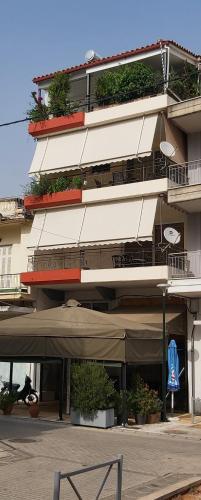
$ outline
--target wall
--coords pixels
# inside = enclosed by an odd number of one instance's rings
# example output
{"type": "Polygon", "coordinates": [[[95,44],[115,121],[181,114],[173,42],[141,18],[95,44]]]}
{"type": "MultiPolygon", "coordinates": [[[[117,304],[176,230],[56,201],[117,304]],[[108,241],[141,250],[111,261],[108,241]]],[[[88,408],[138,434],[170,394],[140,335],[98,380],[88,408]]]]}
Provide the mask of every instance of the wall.
{"type": "Polygon", "coordinates": [[[198,160],[201,159],[201,133],[199,132],[192,134],[188,134],[188,161],[198,160]]]}
{"type": "MultiPolygon", "coordinates": [[[[194,330],[194,350],[195,372],[195,412],[201,415],[201,326],[196,326],[194,330]]],[[[193,325],[194,316],[188,312],[188,341],[187,345],[188,359],[188,373],[189,395],[189,411],[193,410],[192,409],[192,402],[191,398],[192,394],[192,366],[191,359],[192,361],[191,346],[191,340],[193,325]]],[[[201,319],[201,299],[198,299],[199,308],[199,312],[197,318],[197,319],[201,319]]]]}
{"type": "Polygon", "coordinates": [[[27,256],[28,258],[27,243],[28,237],[30,233],[31,227],[31,223],[17,224],[0,224],[0,236],[1,240],[0,245],[3,246],[8,245],[12,245],[11,271],[11,274],[17,274],[27,270],[27,256]]]}

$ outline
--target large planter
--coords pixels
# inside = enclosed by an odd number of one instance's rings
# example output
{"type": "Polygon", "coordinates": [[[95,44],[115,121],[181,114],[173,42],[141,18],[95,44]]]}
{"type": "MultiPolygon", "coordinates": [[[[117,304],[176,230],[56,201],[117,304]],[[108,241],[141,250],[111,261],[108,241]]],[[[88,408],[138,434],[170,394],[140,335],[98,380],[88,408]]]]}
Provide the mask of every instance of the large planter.
{"type": "Polygon", "coordinates": [[[161,420],[161,412],[156,412],[158,413],[151,414],[147,416],[147,422],[148,424],[152,424],[159,423],[161,420]]]}
{"type": "Polygon", "coordinates": [[[12,413],[13,407],[15,405],[11,404],[9,406],[2,410],[4,415],[10,415],[12,413]]]}
{"type": "Polygon", "coordinates": [[[65,131],[65,130],[77,128],[84,126],[85,115],[84,112],[75,112],[74,114],[48,119],[50,120],[44,120],[34,123],[30,123],[28,127],[28,133],[34,137],[37,137],[65,131]]]}
{"type": "Polygon", "coordinates": [[[71,423],[74,425],[78,425],[94,427],[105,428],[113,427],[114,425],[114,409],[112,408],[110,409],[102,410],[98,410],[96,414],[94,416],[90,417],[85,417],[81,414],[79,410],[75,410],[71,409],[70,417],[71,419],[71,423]]]}
{"type": "Polygon", "coordinates": [[[146,415],[136,414],[135,416],[135,420],[137,425],[145,425],[147,420],[147,416],[146,415]]]}
{"type": "Polygon", "coordinates": [[[29,405],[28,408],[29,413],[32,418],[37,418],[39,414],[39,409],[40,409],[38,404],[36,402],[35,404],[29,405]]]}
{"type": "Polygon", "coordinates": [[[35,210],[35,209],[56,207],[74,204],[82,202],[82,189],[70,189],[68,190],[51,194],[47,194],[40,196],[28,195],[30,196],[25,196],[24,201],[24,205],[26,209],[31,210],[35,210]]]}

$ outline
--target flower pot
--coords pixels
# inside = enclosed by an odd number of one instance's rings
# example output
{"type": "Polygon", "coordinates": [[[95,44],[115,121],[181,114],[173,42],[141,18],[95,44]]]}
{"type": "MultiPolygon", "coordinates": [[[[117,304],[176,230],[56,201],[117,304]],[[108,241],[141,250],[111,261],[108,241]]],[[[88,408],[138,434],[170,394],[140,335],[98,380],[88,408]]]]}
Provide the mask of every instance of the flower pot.
{"type": "Polygon", "coordinates": [[[103,428],[108,428],[114,426],[114,409],[112,408],[113,409],[99,410],[93,415],[91,416],[83,416],[80,412],[79,410],[75,410],[71,409],[70,417],[71,419],[71,423],[74,425],[78,425],[103,428]]]}
{"type": "Polygon", "coordinates": [[[39,414],[39,405],[37,404],[33,404],[28,407],[29,413],[32,418],[37,418],[39,414]]]}
{"type": "Polygon", "coordinates": [[[10,404],[9,406],[4,409],[3,410],[3,414],[6,415],[10,415],[12,412],[13,408],[13,404],[10,404]]]}
{"type": "Polygon", "coordinates": [[[142,425],[146,424],[147,417],[146,415],[136,414],[135,416],[135,420],[137,425],[142,425]]]}
{"type": "Polygon", "coordinates": [[[152,424],[160,422],[161,418],[161,412],[156,412],[158,413],[149,414],[147,417],[147,422],[148,424],[152,424]]]}

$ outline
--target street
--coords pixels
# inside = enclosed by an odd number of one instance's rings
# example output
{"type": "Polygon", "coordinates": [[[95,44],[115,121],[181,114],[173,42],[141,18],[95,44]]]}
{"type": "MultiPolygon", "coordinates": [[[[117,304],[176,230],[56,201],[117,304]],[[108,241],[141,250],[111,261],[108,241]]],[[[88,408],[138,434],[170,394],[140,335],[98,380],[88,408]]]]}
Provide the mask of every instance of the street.
{"type": "MultiPolygon", "coordinates": [[[[165,435],[146,433],[135,430],[121,430],[121,428],[104,431],[71,426],[67,424],[46,422],[27,419],[19,419],[12,417],[0,417],[0,500],[52,500],[53,492],[53,471],[60,471],[65,472],[110,459],[122,453],[124,458],[123,477],[123,500],[138,498],[184,478],[201,475],[200,452],[201,430],[197,430],[190,435],[169,433],[165,435]]],[[[103,471],[85,474],[75,479],[75,483],[84,499],[89,500],[94,499],[103,476],[103,471]]],[[[109,480],[106,484],[101,498],[113,500],[116,477],[116,472],[114,469],[109,480]]],[[[61,492],[61,500],[73,500],[77,498],[68,483],[63,481],[61,492]]]]}

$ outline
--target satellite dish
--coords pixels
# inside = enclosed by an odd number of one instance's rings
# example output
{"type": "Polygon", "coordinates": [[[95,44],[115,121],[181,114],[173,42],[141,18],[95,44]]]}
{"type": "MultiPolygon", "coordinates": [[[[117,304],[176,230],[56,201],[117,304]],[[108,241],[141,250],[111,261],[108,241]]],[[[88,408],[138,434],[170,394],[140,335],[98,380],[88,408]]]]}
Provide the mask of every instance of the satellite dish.
{"type": "Polygon", "coordinates": [[[162,141],[161,143],[160,141],[160,150],[166,157],[170,158],[175,156],[176,151],[173,145],[170,143],[166,141],[162,141]]]}
{"type": "Polygon", "coordinates": [[[174,228],[170,227],[166,227],[164,230],[164,236],[167,242],[174,245],[179,243],[181,239],[181,234],[174,228]]]}
{"type": "Polygon", "coordinates": [[[88,62],[92,62],[92,61],[100,58],[100,57],[93,49],[89,49],[85,54],[85,61],[88,62]]]}

